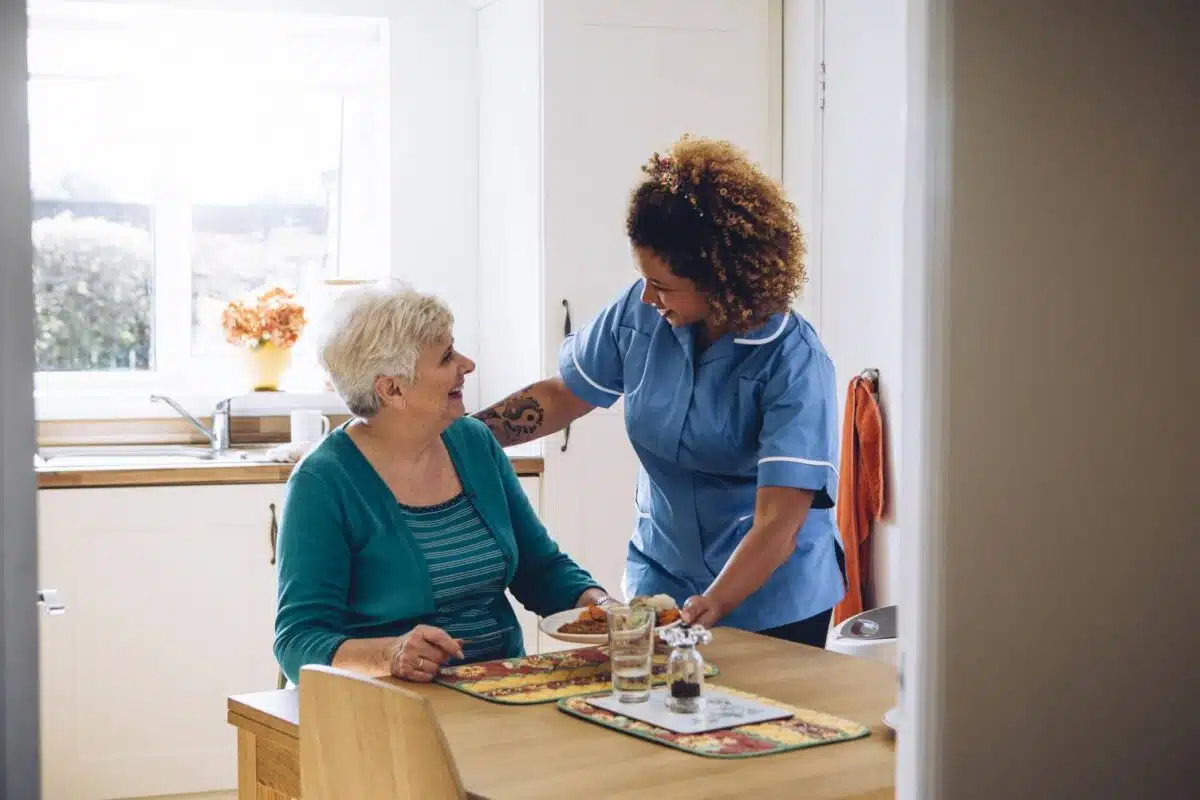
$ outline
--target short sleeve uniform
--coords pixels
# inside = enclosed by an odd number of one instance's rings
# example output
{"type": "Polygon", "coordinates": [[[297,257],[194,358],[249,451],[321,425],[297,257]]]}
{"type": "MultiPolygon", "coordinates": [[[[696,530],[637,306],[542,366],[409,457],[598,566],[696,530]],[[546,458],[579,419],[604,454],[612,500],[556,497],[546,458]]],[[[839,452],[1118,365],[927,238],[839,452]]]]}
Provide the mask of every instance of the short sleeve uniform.
{"type": "Polygon", "coordinates": [[[627,595],[668,593],[679,602],[708,588],[752,525],[758,486],[790,486],[815,492],[814,505],[796,536],[795,554],[723,622],[752,632],[798,621],[835,606],[845,592],[833,508],[837,493],[837,424],[833,366],[811,325],[794,313],[776,314],[754,332],[720,338],[697,356],[690,328],[672,328],[652,307],[640,302],[640,280],[562,345],[559,362],[561,376],[570,390],[588,403],[607,408],[623,395],[627,433],[641,464],[635,495],[637,522],[628,547],[624,588],[627,595]]]}

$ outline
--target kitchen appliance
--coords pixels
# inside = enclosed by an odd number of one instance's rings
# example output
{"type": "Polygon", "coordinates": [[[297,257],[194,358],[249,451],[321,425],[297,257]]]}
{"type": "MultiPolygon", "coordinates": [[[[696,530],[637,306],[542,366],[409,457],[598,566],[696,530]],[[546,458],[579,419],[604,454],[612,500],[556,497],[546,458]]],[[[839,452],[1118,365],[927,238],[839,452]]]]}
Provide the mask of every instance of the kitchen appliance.
{"type": "MultiPolygon", "coordinates": [[[[827,649],[833,652],[864,658],[894,666],[899,669],[897,641],[898,623],[897,606],[891,605],[866,611],[849,618],[834,628],[827,639],[827,649]]],[[[883,722],[894,732],[899,726],[899,705],[885,713],[883,722]]]]}
{"type": "Polygon", "coordinates": [[[832,630],[827,641],[827,649],[833,652],[864,658],[897,666],[897,606],[892,605],[866,611],[847,619],[832,630]]]}

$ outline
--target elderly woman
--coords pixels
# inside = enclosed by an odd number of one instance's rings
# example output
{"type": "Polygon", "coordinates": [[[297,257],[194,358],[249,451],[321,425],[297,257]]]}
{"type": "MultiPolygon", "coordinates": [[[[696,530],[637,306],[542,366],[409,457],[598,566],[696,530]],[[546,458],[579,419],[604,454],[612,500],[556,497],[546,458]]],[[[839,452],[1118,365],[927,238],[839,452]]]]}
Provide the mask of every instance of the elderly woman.
{"type": "Polygon", "coordinates": [[[355,419],[334,431],[297,466],[288,484],[278,544],[278,603],[274,652],[286,676],[294,683],[303,664],[325,664],[378,676],[428,682],[452,659],[462,663],[523,655],[522,635],[504,590],[508,589],[529,610],[545,615],[607,599],[593,579],[558,548],[539,521],[501,447],[483,424],[465,415],[462,394],[464,378],[475,364],[453,348],[451,311],[438,299],[406,289],[366,289],[345,295],[333,309],[330,326],[319,346],[321,363],[355,419]]]}

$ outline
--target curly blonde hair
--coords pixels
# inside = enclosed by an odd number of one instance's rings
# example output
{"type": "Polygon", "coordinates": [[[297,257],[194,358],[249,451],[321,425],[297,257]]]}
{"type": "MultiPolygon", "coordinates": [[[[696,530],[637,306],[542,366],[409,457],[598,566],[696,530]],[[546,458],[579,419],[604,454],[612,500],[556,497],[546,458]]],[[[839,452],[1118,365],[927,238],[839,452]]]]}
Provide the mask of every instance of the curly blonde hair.
{"type": "Polygon", "coordinates": [[[648,249],[664,261],[675,275],[693,281],[708,298],[712,323],[742,333],[761,325],[771,314],[787,311],[805,281],[805,242],[792,205],[779,185],[729,142],[684,135],[664,154],[655,153],[642,168],[645,178],[632,192],[625,226],[632,245],[648,249]]]}

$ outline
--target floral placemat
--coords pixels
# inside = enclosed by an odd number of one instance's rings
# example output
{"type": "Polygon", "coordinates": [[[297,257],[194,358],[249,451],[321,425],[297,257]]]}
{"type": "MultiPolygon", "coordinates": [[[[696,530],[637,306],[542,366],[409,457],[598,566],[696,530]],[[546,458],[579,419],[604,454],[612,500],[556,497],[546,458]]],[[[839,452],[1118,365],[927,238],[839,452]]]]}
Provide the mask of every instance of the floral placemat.
{"type": "Polygon", "coordinates": [[[794,715],[786,719],[759,723],[701,734],[679,734],[607,711],[590,704],[584,697],[569,697],[558,701],[558,708],[569,715],[634,736],[700,756],[718,758],[744,758],[760,756],[863,738],[869,735],[869,729],[863,725],[819,712],[795,707],[755,695],[721,686],[722,691],[788,710],[794,715]]]}
{"type": "MultiPolygon", "coordinates": [[[[546,703],[575,696],[609,691],[611,686],[611,668],[606,647],[589,647],[580,649],[452,667],[442,670],[434,682],[493,702],[511,704],[531,704],[546,703]]],[[[667,654],[656,652],[653,659],[652,683],[659,686],[664,682],[667,654]]],[[[718,674],[718,670],[708,663],[705,673],[710,676],[718,674]]]]}

